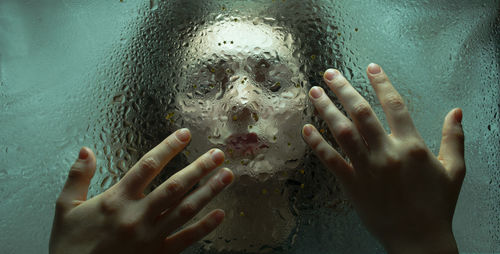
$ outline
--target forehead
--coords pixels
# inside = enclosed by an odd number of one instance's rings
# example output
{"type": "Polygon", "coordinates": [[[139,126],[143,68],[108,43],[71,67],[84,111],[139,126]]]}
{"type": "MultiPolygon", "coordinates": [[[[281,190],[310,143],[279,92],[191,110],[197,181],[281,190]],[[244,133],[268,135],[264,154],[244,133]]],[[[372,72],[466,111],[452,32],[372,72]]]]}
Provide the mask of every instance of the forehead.
{"type": "Polygon", "coordinates": [[[248,21],[240,20],[237,18],[228,18],[226,19],[206,26],[197,33],[197,38],[190,48],[197,48],[197,54],[192,57],[205,62],[212,60],[218,62],[222,60],[232,61],[237,60],[248,60],[252,62],[264,59],[273,62],[287,62],[292,59],[293,48],[292,47],[293,42],[292,35],[286,35],[282,28],[272,26],[258,20],[248,21]]]}

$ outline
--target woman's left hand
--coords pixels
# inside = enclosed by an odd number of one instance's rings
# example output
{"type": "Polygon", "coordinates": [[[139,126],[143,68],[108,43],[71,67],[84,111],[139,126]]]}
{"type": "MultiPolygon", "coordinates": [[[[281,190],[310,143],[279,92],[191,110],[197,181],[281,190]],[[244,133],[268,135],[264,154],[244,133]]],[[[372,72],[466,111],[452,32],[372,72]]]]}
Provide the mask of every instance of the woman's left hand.
{"type": "Polygon", "coordinates": [[[353,121],[340,112],[321,88],[313,87],[310,92],[310,98],[321,117],[329,126],[334,138],[350,159],[350,163],[343,159],[334,148],[330,146],[312,125],[306,125],[303,129],[304,139],[312,148],[325,165],[335,173],[344,187],[359,215],[372,234],[380,240],[389,253],[458,253],[452,230],[452,219],[465,172],[464,147],[464,135],[461,124],[462,112],[459,108],[450,111],[444,120],[440,152],[436,157],[424,143],[413,122],[401,96],[393,86],[380,66],[372,63],[367,70],[368,77],[378,97],[392,133],[387,134],[368,102],[361,96],[338,70],[328,70],[325,74],[325,82],[336,95],[353,121]]]}

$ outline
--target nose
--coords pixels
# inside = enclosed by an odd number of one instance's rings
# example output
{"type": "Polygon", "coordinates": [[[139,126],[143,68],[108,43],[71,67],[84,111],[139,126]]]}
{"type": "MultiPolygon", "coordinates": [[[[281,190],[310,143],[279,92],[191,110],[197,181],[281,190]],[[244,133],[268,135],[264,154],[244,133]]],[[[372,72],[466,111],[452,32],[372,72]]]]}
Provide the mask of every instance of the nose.
{"type": "Polygon", "coordinates": [[[261,99],[262,93],[260,89],[254,85],[249,82],[246,82],[243,78],[242,82],[236,82],[238,83],[233,85],[228,93],[229,97],[228,104],[230,111],[230,116],[232,121],[241,123],[248,122],[257,122],[259,119],[258,113],[261,107],[261,99]]]}

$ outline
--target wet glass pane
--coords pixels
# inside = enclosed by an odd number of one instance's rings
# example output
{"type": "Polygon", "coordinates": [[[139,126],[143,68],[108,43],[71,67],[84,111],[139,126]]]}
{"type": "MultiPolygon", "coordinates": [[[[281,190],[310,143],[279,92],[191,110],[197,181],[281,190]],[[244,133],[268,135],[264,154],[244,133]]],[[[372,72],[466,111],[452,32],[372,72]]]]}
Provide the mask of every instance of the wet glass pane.
{"type": "Polygon", "coordinates": [[[236,172],[237,181],[207,207],[226,209],[227,218],[223,225],[188,252],[315,253],[380,253],[384,250],[363,227],[332,174],[325,169],[302,141],[299,128],[305,123],[314,123],[326,137],[331,137],[327,127],[314,113],[306,95],[312,85],[322,85],[322,71],[329,67],[339,68],[371,104],[384,123],[383,112],[365,76],[365,68],[371,61],[381,64],[405,99],[419,131],[433,152],[438,152],[443,118],[450,109],[460,106],[464,112],[467,172],[454,218],[454,231],[460,250],[466,252],[500,252],[499,93],[499,1],[421,1],[409,3],[387,0],[363,2],[359,1],[230,0],[220,1],[120,1],[35,1],[1,0],[0,6],[0,232],[7,233],[0,240],[0,246],[8,253],[33,253],[47,248],[54,203],[79,148],[84,145],[91,147],[98,156],[98,171],[92,182],[91,195],[96,195],[117,182],[136,160],[178,127],[190,127],[193,137],[190,146],[169,165],[155,181],[151,189],[211,147],[219,147],[228,155],[225,164],[236,172]]]}

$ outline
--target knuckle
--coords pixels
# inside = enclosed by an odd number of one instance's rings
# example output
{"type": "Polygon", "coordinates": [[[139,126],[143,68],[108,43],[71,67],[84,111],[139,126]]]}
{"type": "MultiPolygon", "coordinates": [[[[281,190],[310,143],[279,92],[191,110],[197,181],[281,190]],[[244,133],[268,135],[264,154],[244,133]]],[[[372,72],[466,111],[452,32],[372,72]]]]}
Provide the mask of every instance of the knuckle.
{"type": "MultiPolygon", "coordinates": [[[[216,226],[216,222],[212,219],[210,220],[204,221],[201,225],[201,232],[206,233],[208,233],[212,231],[216,226]]],[[[195,238],[194,236],[192,237],[195,238]]],[[[196,239],[192,239],[194,240],[196,239]]]]}
{"type": "Polygon", "coordinates": [[[319,113],[321,114],[323,119],[328,122],[334,122],[336,111],[336,109],[333,103],[331,103],[323,110],[325,111],[319,113]]]}
{"type": "Polygon", "coordinates": [[[465,135],[463,131],[461,130],[457,132],[456,135],[457,139],[461,142],[463,143],[465,139],[465,135]]]}
{"type": "Polygon", "coordinates": [[[344,78],[343,77],[339,79],[337,79],[331,84],[333,84],[333,88],[338,90],[348,87],[350,85],[348,81],[344,78]]]}
{"type": "Polygon", "coordinates": [[[201,157],[197,164],[197,168],[201,169],[203,172],[207,172],[208,171],[216,166],[215,162],[214,162],[209,154],[205,155],[207,156],[203,156],[202,159],[201,157]]]}
{"type": "Polygon", "coordinates": [[[328,152],[325,146],[319,144],[315,147],[315,151],[317,155],[321,158],[325,158],[325,161],[328,156],[328,152]]]}
{"type": "Polygon", "coordinates": [[[455,129],[457,130],[449,129],[445,129],[447,128],[443,129],[442,134],[443,139],[447,140],[451,140],[455,139],[463,143],[465,139],[465,135],[462,129],[460,128],[455,129]]]}
{"type": "Polygon", "coordinates": [[[426,146],[423,142],[419,141],[415,141],[413,142],[409,142],[410,144],[407,149],[407,152],[410,157],[417,158],[424,158],[428,155],[428,151],[426,146]]]}
{"type": "Polygon", "coordinates": [[[443,130],[442,133],[442,139],[445,140],[451,140],[449,139],[453,137],[450,133],[450,132],[446,130],[443,130]]]}
{"type": "Polygon", "coordinates": [[[326,105],[323,113],[325,114],[323,115],[329,116],[333,116],[335,113],[336,112],[333,103],[328,103],[330,104],[326,105]]]}
{"type": "Polygon", "coordinates": [[[209,181],[209,185],[208,186],[210,191],[210,195],[208,196],[215,196],[221,189],[224,185],[220,180],[221,179],[217,178],[212,181],[209,181]]]}
{"type": "Polygon", "coordinates": [[[130,218],[122,219],[118,222],[117,229],[119,234],[131,238],[137,238],[140,234],[140,220],[136,218],[132,217],[130,218]]]}
{"type": "Polygon", "coordinates": [[[353,127],[348,124],[342,123],[343,124],[339,124],[337,128],[337,136],[339,140],[339,141],[344,142],[349,141],[353,139],[354,132],[353,127]]]}
{"type": "Polygon", "coordinates": [[[322,139],[317,135],[313,134],[309,140],[309,144],[312,149],[317,152],[317,150],[318,150],[321,143],[322,143],[322,139]]]}
{"type": "Polygon", "coordinates": [[[340,159],[338,155],[330,153],[329,153],[324,157],[325,162],[330,166],[334,168],[338,168],[340,164],[340,159]]]}
{"type": "Polygon", "coordinates": [[[372,82],[373,84],[378,85],[391,85],[389,80],[387,76],[386,76],[384,72],[383,75],[381,75],[371,76],[372,82]]]}
{"type": "Polygon", "coordinates": [[[316,104],[316,108],[320,114],[324,114],[331,113],[331,103],[330,99],[326,96],[324,96],[320,98],[314,103],[316,104]]]}
{"type": "Polygon", "coordinates": [[[372,112],[371,108],[369,104],[365,102],[361,102],[363,103],[359,103],[353,106],[353,113],[357,118],[361,119],[365,119],[369,118],[372,114],[372,112]]]}
{"type": "Polygon", "coordinates": [[[195,204],[190,202],[186,202],[180,206],[180,212],[181,216],[189,217],[194,215],[196,213],[197,209],[196,205],[195,204]]]}
{"type": "Polygon", "coordinates": [[[401,168],[402,164],[402,161],[399,155],[395,153],[386,153],[384,159],[384,164],[383,164],[386,169],[397,169],[401,168]]]}
{"type": "Polygon", "coordinates": [[[166,190],[167,194],[174,195],[174,196],[179,194],[182,193],[182,192],[184,188],[183,186],[178,179],[174,178],[169,178],[171,179],[167,180],[166,186],[166,190]]]}
{"type": "Polygon", "coordinates": [[[385,103],[390,109],[395,110],[400,110],[404,109],[405,105],[403,100],[400,95],[399,95],[395,93],[390,93],[385,96],[385,100],[384,101],[385,103]]]}
{"type": "Polygon", "coordinates": [[[329,165],[332,165],[336,163],[337,155],[336,153],[332,151],[332,149],[329,144],[325,143],[323,143],[319,145],[315,151],[318,157],[322,160],[329,165]]]}
{"type": "Polygon", "coordinates": [[[88,178],[88,174],[83,166],[78,163],[74,163],[76,164],[72,165],[68,174],[68,179],[75,180],[79,180],[86,179],[88,178]]]}
{"type": "Polygon", "coordinates": [[[180,145],[180,144],[176,137],[172,139],[169,138],[165,140],[165,145],[168,151],[173,152],[179,149],[180,145]]]}
{"type": "Polygon", "coordinates": [[[139,166],[141,170],[146,172],[147,173],[153,173],[157,171],[160,166],[160,164],[157,160],[150,156],[143,158],[140,162],[140,166],[139,166]]]}
{"type": "Polygon", "coordinates": [[[100,206],[100,210],[104,213],[102,214],[111,215],[116,214],[119,210],[119,202],[118,202],[113,198],[104,198],[100,203],[99,208],[100,206]]]}

